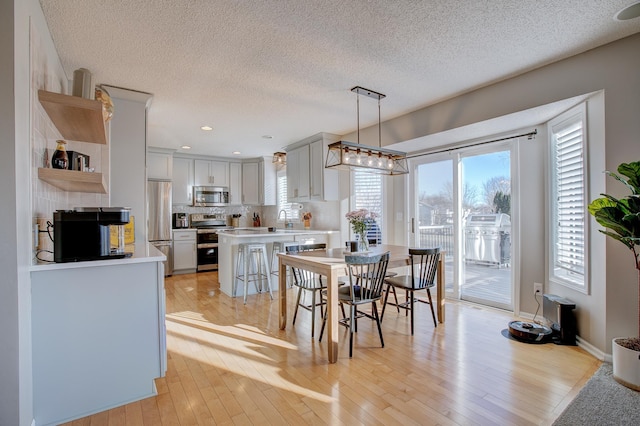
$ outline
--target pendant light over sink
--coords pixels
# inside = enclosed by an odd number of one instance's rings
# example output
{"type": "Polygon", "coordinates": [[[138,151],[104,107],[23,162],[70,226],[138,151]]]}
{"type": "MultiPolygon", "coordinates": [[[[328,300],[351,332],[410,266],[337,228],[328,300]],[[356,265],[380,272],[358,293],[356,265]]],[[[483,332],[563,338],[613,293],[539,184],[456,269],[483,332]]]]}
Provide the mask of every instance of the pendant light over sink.
{"type": "Polygon", "coordinates": [[[339,141],[329,145],[325,166],[325,168],[333,168],[343,170],[359,169],[363,171],[389,175],[394,175],[407,174],[408,172],[406,153],[387,149],[381,147],[380,101],[386,95],[358,86],[351,89],[357,96],[357,143],[345,141],[339,141]],[[378,100],[378,147],[369,146],[360,144],[359,105],[359,96],[362,95],[378,100]]]}

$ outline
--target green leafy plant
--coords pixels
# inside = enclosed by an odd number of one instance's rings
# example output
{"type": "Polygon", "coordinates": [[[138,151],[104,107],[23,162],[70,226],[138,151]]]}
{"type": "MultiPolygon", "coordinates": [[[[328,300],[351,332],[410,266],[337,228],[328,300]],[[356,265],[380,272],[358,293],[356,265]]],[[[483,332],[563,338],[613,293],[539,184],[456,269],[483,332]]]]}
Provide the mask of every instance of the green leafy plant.
{"type": "MultiPolygon", "coordinates": [[[[589,213],[594,216],[595,220],[606,229],[600,232],[624,244],[632,253],[634,265],[638,274],[638,288],[640,292],[640,267],[638,246],[640,246],[640,162],[621,163],[617,170],[618,174],[608,171],[604,172],[622,183],[632,192],[624,198],[618,198],[602,193],[602,197],[594,200],[588,206],[589,213]]],[[[627,342],[617,341],[620,345],[636,350],[640,350],[640,337],[630,339],[623,339],[627,342]]],[[[640,293],[639,292],[638,307],[638,336],[640,336],[640,293]]]]}

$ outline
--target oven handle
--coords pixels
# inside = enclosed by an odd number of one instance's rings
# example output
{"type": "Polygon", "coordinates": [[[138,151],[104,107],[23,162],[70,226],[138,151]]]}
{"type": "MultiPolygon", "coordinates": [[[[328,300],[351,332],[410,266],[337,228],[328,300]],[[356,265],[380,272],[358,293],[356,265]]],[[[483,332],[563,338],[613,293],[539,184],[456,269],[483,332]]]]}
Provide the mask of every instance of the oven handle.
{"type": "Polygon", "coordinates": [[[198,249],[203,248],[217,248],[218,246],[218,244],[216,243],[200,243],[196,245],[198,249]]]}

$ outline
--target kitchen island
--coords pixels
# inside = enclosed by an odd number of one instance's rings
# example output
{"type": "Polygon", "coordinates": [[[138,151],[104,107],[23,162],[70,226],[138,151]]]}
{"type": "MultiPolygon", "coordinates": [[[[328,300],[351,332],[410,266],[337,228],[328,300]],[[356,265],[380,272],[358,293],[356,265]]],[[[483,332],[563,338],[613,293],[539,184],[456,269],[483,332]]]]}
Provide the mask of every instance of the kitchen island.
{"type": "Polygon", "coordinates": [[[31,266],[31,311],[34,421],[39,425],[57,424],[139,400],[156,394],[154,379],[164,376],[166,371],[166,347],[164,274],[163,262],[166,257],[149,243],[135,244],[132,256],[128,258],[80,262],[39,264],[31,266]]]}
{"type": "MultiPolygon", "coordinates": [[[[267,228],[245,228],[241,229],[218,231],[218,278],[220,285],[220,291],[233,298],[233,287],[238,248],[239,243],[258,242],[265,243],[271,268],[271,256],[273,243],[277,241],[295,241],[301,244],[316,243],[326,243],[328,248],[340,247],[340,231],[283,229],[278,229],[274,232],[270,232],[267,228]]],[[[278,288],[276,276],[272,275],[271,289],[275,292],[278,288]]],[[[244,286],[239,284],[235,297],[244,296],[244,286]]],[[[250,284],[248,294],[256,294],[255,287],[250,284]]]]}

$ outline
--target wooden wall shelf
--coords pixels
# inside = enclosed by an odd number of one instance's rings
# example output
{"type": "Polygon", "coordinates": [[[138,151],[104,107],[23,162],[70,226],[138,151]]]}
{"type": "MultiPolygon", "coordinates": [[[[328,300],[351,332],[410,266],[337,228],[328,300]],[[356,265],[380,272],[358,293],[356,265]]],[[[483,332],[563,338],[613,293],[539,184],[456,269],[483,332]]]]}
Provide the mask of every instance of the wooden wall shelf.
{"type": "Polygon", "coordinates": [[[71,96],[42,90],[38,90],[38,96],[40,102],[56,127],[65,139],[77,141],[101,144],[107,144],[106,130],[102,112],[103,105],[100,101],[87,99],[75,96],[71,96]]]}
{"type": "Polygon", "coordinates": [[[102,173],[92,173],[79,171],[47,168],[38,168],[38,178],[60,189],[71,192],[100,193],[107,194],[105,183],[102,173]]]}

